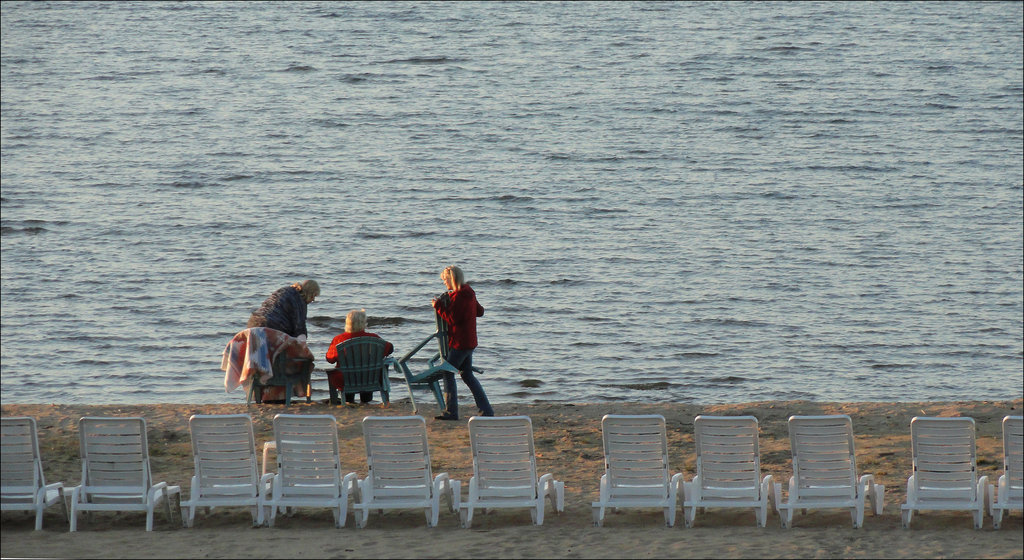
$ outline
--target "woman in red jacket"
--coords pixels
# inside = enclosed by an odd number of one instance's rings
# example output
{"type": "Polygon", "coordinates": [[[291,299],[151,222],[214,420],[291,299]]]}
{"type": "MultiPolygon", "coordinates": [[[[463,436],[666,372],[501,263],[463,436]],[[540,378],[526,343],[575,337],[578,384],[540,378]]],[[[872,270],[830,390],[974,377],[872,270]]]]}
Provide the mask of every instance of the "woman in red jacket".
{"type": "MultiPolygon", "coordinates": [[[[478,303],[473,289],[465,283],[463,270],[456,266],[448,266],[441,273],[440,277],[448,291],[444,296],[432,300],[432,305],[436,311],[448,325],[448,349],[447,361],[460,370],[461,378],[470,390],[482,416],[494,416],[494,411],[482,387],[473,374],[472,365],[472,354],[477,345],[476,318],[484,315],[484,308],[478,303]]],[[[434,417],[439,420],[458,420],[457,387],[454,374],[446,372],[443,377],[446,396],[446,414],[434,417]]]]}

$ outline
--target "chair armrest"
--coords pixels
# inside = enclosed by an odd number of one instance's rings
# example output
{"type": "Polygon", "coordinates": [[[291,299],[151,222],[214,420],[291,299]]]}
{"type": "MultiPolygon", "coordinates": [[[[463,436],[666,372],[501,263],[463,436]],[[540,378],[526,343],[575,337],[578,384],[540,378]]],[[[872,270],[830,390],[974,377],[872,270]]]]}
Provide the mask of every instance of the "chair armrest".
{"type": "Polygon", "coordinates": [[[437,336],[436,332],[427,337],[415,347],[410,351],[397,360],[399,363],[403,363],[407,361],[420,350],[428,343],[437,336]]]}
{"type": "Polygon", "coordinates": [[[358,479],[358,475],[354,471],[349,473],[345,474],[342,481],[342,485],[346,492],[346,493],[355,490],[358,479]]]}

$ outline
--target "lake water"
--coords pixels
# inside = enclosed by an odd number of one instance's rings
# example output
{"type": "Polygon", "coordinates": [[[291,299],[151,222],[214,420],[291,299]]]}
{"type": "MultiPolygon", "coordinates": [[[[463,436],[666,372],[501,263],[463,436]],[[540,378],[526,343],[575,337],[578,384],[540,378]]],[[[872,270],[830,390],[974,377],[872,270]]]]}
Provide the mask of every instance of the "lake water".
{"type": "MultiPolygon", "coordinates": [[[[593,3],[2,2],[2,10],[2,397],[3,403],[238,403],[246,396],[224,391],[220,352],[265,297],[279,287],[310,277],[319,280],[323,294],[310,308],[310,346],[318,359],[314,398],[327,398],[323,355],[351,308],[366,308],[371,327],[403,354],[434,330],[430,298],[444,290],[437,274],[448,263],[462,266],[485,308],[475,360],[492,403],[615,401],[721,403],[772,400],[884,401],[1014,399],[1024,394],[1024,212],[1024,79],[1022,2],[593,3]]],[[[398,383],[392,399],[408,396],[398,383]]]]}

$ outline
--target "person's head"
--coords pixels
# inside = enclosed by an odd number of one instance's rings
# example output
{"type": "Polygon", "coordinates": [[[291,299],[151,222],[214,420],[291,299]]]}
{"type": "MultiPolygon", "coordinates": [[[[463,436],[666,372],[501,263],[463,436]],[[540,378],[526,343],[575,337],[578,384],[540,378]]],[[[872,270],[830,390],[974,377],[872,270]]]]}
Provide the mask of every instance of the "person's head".
{"type": "Polygon", "coordinates": [[[465,280],[464,273],[458,266],[450,265],[445,268],[441,273],[440,277],[448,289],[454,290],[459,288],[464,284],[465,280]]]}
{"type": "Polygon", "coordinates": [[[311,279],[308,279],[301,282],[298,282],[292,285],[294,287],[298,290],[307,304],[312,303],[316,297],[320,295],[320,288],[317,282],[311,279]]]}
{"type": "Polygon", "coordinates": [[[351,310],[346,316],[346,321],[345,332],[358,332],[365,331],[367,323],[367,319],[365,309],[361,309],[357,310],[351,310]]]}

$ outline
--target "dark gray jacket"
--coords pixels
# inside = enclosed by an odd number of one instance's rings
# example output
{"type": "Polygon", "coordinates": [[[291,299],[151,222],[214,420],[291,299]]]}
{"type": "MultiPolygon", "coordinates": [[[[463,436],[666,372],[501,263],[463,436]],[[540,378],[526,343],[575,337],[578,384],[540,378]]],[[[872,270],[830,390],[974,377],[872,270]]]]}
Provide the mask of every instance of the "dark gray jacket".
{"type": "Polygon", "coordinates": [[[307,305],[299,290],[292,286],[286,286],[275,291],[264,301],[260,308],[253,312],[247,327],[265,327],[281,331],[293,337],[307,334],[306,324],[307,312],[307,305]]]}

